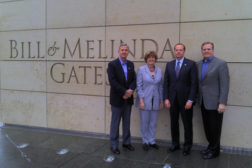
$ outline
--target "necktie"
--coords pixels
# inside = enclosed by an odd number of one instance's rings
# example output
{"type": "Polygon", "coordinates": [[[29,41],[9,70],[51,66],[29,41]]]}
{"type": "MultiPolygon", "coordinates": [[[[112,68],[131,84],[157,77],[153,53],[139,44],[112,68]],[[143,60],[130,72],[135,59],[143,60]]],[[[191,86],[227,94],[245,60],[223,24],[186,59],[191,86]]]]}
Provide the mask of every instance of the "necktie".
{"type": "Polygon", "coordinates": [[[176,77],[178,78],[179,76],[180,66],[180,62],[178,61],[175,69],[176,73],[176,77]]]}

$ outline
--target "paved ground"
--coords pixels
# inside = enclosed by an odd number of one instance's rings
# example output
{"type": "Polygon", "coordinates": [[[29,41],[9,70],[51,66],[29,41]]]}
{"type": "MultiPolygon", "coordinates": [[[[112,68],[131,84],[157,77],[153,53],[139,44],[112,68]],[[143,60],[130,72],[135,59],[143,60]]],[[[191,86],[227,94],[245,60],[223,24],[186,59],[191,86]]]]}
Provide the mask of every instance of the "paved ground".
{"type": "Polygon", "coordinates": [[[50,131],[12,127],[2,127],[0,130],[0,168],[79,168],[161,168],[165,167],[178,168],[252,168],[252,156],[244,155],[221,153],[220,157],[210,160],[202,160],[198,150],[193,150],[190,156],[183,156],[181,150],[168,154],[167,151],[167,146],[163,146],[158,150],[152,149],[147,152],[142,149],[142,145],[138,143],[134,143],[136,151],[132,152],[123,150],[120,145],[121,155],[116,155],[114,161],[109,163],[104,161],[111,153],[109,149],[109,141],[106,139],[85,137],[77,135],[71,135],[50,131]]]}

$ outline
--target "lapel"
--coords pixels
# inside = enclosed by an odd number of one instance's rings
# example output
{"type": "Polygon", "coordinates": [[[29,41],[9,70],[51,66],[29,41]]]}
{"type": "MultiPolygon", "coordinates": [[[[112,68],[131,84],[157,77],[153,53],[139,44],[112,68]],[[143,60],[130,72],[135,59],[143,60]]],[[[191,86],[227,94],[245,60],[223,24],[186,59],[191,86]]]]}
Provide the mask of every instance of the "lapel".
{"type": "Polygon", "coordinates": [[[171,63],[171,74],[173,74],[173,76],[176,80],[176,73],[175,68],[176,60],[173,60],[171,63]]]}
{"type": "MultiPolygon", "coordinates": [[[[215,56],[213,59],[209,64],[204,74],[203,79],[204,81],[206,77],[207,78],[209,71],[214,67],[215,63],[214,63],[216,59],[215,60],[215,56]]],[[[200,72],[201,72],[201,71],[200,70],[200,72]]]]}
{"type": "Polygon", "coordinates": [[[202,59],[200,62],[199,60],[198,69],[198,78],[200,82],[201,80],[201,74],[203,62],[202,59]]]}
{"type": "Polygon", "coordinates": [[[180,70],[179,75],[180,75],[182,71],[184,71],[188,63],[187,59],[185,57],[184,60],[180,70]]]}
{"type": "MultiPolygon", "coordinates": [[[[117,70],[118,68],[120,75],[121,73],[120,77],[121,76],[123,81],[126,82],[126,81],[123,69],[120,61],[118,57],[116,64],[117,64],[117,70]]],[[[128,69],[128,66],[127,67],[128,69]]]]}

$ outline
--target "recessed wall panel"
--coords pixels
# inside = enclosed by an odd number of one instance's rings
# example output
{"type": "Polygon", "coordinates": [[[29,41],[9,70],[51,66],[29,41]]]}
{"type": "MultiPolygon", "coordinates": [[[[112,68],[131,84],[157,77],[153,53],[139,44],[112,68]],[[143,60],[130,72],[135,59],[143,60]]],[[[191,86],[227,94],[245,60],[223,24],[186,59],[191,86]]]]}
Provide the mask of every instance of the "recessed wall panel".
{"type": "Polygon", "coordinates": [[[16,1],[1,3],[0,6],[0,17],[1,15],[0,24],[0,31],[4,31],[28,29],[41,29],[45,28],[45,10],[46,12],[45,5],[45,0],[25,0],[21,1],[16,1]]]}
{"type": "Polygon", "coordinates": [[[250,0],[238,0],[240,1],[232,0],[210,0],[212,1],[193,0],[187,1],[189,0],[182,0],[181,3],[181,21],[201,21],[216,20],[237,19],[243,19],[252,18],[252,1],[250,0]]]}
{"type": "Polygon", "coordinates": [[[134,1],[130,0],[119,1],[117,0],[107,0],[106,7],[107,19],[106,17],[107,23],[105,24],[110,25],[118,25],[137,24],[160,23],[174,22],[178,22],[179,21],[179,17],[180,1],[178,0],[166,1],[168,0],[157,0],[153,1],[139,0],[134,1]]]}
{"type": "Polygon", "coordinates": [[[223,124],[221,140],[221,144],[225,146],[234,146],[246,148],[251,148],[252,144],[251,138],[252,134],[250,130],[251,126],[252,110],[252,108],[250,107],[232,106],[228,106],[227,109],[224,114],[223,120],[223,124]]]}
{"type": "Polygon", "coordinates": [[[104,97],[90,96],[71,95],[61,94],[48,94],[47,98],[48,110],[47,116],[48,122],[48,128],[54,128],[70,130],[76,130],[88,132],[104,133],[105,127],[104,129],[105,124],[104,115],[105,117],[104,110],[104,104],[105,100],[104,97]]]}
{"type": "Polygon", "coordinates": [[[228,64],[230,76],[230,87],[228,99],[228,103],[229,105],[244,106],[246,107],[247,106],[251,107],[252,105],[252,88],[250,84],[251,82],[252,84],[252,74],[249,72],[252,72],[252,67],[250,63],[230,63],[228,64]]]}
{"type": "Polygon", "coordinates": [[[2,122],[10,124],[24,125],[33,126],[43,127],[47,127],[46,108],[46,93],[34,92],[13,91],[5,90],[1,90],[1,104],[2,122]]]}
{"type": "Polygon", "coordinates": [[[202,59],[200,46],[203,42],[208,41],[214,42],[215,46],[215,54],[216,56],[225,60],[228,62],[252,62],[252,48],[249,46],[252,46],[252,21],[246,20],[241,21],[231,21],[209,22],[187,23],[181,23],[181,31],[180,35],[181,39],[181,42],[185,44],[187,48],[186,52],[186,56],[192,59],[197,61],[202,59]]]}
{"type": "Polygon", "coordinates": [[[28,62],[20,61],[2,61],[0,62],[1,68],[1,89],[17,90],[42,91],[46,91],[46,63],[42,61],[38,62],[34,61],[26,61],[28,62]]]}
{"type": "Polygon", "coordinates": [[[50,0],[48,1],[47,2],[47,27],[50,28],[74,27],[93,26],[104,26],[105,24],[105,1],[103,0],[73,0],[75,1],[69,0],[50,0]]]}

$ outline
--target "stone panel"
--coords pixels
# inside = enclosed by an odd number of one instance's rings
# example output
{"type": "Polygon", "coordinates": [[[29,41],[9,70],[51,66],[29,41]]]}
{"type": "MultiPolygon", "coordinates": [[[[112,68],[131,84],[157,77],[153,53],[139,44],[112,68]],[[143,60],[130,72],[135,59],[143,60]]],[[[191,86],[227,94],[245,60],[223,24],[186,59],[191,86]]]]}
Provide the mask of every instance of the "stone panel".
{"type": "Polygon", "coordinates": [[[44,60],[46,59],[45,38],[45,31],[41,30],[33,30],[31,31],[18,31],[4,32],[0,32],[0,60],[18,60],[22,61],[27,60],[44,60]]]}
{"type": "Polygon", "coordinates": [[[48,2],[47,0],[47,27],[50,28],[74,27],[93,26],[104,26],[105,24],[105,1],[103,0],[75,0],[74,2],[71,0],[52,0],[54,1],[49,0],[48,2]]]}
{"type": "Polygon", "coordinates": [[[252,136],[251,128],[252,126],[251,122],[252,114],[252,107],[231,106],[228,106],[226,112],[224,113],[223,124],[222,135],[221,140],[221,144],[225,146],[234,146],[238,147],[251,148],[252,144],[251,138],[252,136]]]}
{"type": "Polygon", "coordinates": [[[252,46],[252,36],[250,35],[252,32],[252,22],[248,20],[244,20],[242,21],[232,21],[210,22],[186,23],[181,23],[181,32],[180,36],[181,38],[181,42],[185,44],[187,48],[186,55],[187,57],[191,58],[196,61],[202,59],[201,52],[200,48],[202,43],[206,41],[210,41],[214,42],[215,46],[215,55],[229,62],[252,62],[252,55],[251,57],[252,49],[250,46],[252,46]]]}
{"type": "Polygon", "coordinates": [[[182,0],[181,3],[181,21],[201,21],[216,20],[237,19],[243,19],[252,18],[252,1],[248,0],[242,0],[238,1],[234,0],[213,0],[209,1],[195,0],[182,0]]]}
{"type": "Polygon", "coordinates": [[[250,84],[251,82],[252,84],[252,72],[252,67],[250,63],[229,63],[228,66],[229,66],[230,80],[230,87],[228,100],[228,104],[230,105],[243,106],[247,106],[251,107],[252,105],[252,88],[250,84]]]}
{"type": "Polygon", "coordinates": [[[55,61],[51,61],[47,63],[47,91],[49,92],[60,93],[79,94],[96,95],[100,95],[100,96],[104,95],[105,89],[104,91],[105,86],[104,67],[104,63],[102,62],[69,62],[71,61],[65,62],[61,61],[53,62],[55,61]]]}
{"type": "Polygon", "coordinates": [[[139,0],[126,0],[122,1],[114,0],[107,0],[106,8],[107,16],[106,21],[107,19],[107,25],[119,25],[138,24],[157,23],[178,22],[180,13],[179,14],[180,2],[179,0],[166,1],[168,0],[157,0],[153,1],[139,0]]]}
{"type": "Polygon", "coordinates": [[[1,76],[1,89],[19,90],[40,91],[46,91],[46,63],[42,61],[37,62],[35,61],[26,61],[28,62],[20,61],[2,61],[0,62],[1,68],[1,72],[0,70],[1,76]]]}
{"type": "Polygon", "coordinates": [[[143,61],[144,53],[148,50],[152,50],[157,51],[159,57],[159,61],[167,61],[172,59],[172,54],[170,50],[174,44],[179,43],[179,24],[156,24],[158,25],[153,25],[125,26],[107,27],[106,40],[107,43],[106,48],[106,52],[108,56],[108,60],[114,59],[118,57],[118,48],[121,41],[127,43],[130,49],[130,53],[127,59],[134,61],[143,61]],[[168,45],[171,44],[171,47],[168,45]]]}
{"type": "Polygon", "coordinates": [[[23,1],[19,1],[6,3],[1,3],[0,6],[0,17],[1,15],[0,22],[0,31],[20,30],[25,29],[40,29],[45,28],[45,3],[47,3],[43,0],[27,0],[23,1]],[[36,9],[36,12],[34,12],[34,9],[36,9]]]}
{"type": "Polygon", "coordinates": [[[13,91],[1,90],[1,104],[2,120],[4,123],[21,125],[36,126],[43,127],[47,127],[46,108],[46,95],[45,93],[33,92],[27,92],[13,91]]]}
{"type": "Polygon", "coordinates": [[[99,27],[95,27],[93,28],[84,28],[66,29],[62,29],[48,30],[47,33],[47,41],[48,49],[47,51],[48,55],[47,59],[50,60],[69,60],[74,61],[72,60],[79,61],[103,61],[106,59],[105,52],[105,28],[99,27]]]}
{"type": "Polygon", "coordinates": [[[48,122],[48,128],[54,128],[70,130],[76,130],[88,132],[104,133],[105,129],[105,121],[104,117],[105,115],[104,111],[105,103],[104,105],[105,99],[104,97],[88,96],[75,95],[65,94],[48,94],[47,98],[48,110],[47,116],[48,122]]]}

